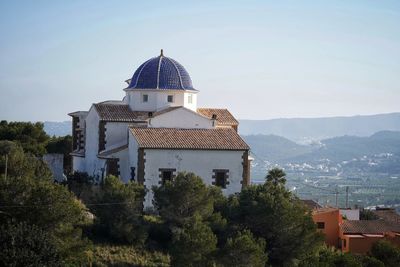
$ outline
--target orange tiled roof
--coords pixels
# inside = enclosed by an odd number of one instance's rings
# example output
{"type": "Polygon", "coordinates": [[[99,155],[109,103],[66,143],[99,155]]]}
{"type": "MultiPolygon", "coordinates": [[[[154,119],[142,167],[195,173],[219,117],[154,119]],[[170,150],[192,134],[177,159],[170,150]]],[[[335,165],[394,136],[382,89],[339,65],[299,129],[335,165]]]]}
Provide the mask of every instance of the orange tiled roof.
{"type": "Polygon", "coordinates": [[[130,128],[130,130],[136,139],[140,148],[157,149],[177,149],[200,150],[248,150],[249,147],[236,132],[236,131],[231,128],[199,129],[187,129],[165,128],[130,128]]]}
{"type": "MultiPolygon", "coordinates": [[[[99,115],[101,120],[105,121],[126,122],[131,122],[144,121],[149,118],[149,111],[132,111],[128,105],[124,104],[116,104],[98,103],[94,105],[99,115]]],[[[153,117],[169,112],[176,109],[181,107],[170,107],[158,111],[153,113],[153,117]]]]}
{"type": "Polygon", "coordinates": [[[200,114],[211,119],[214,113],[217,117],[216,122],[217,120],[217,125],[237,125],[239,124],[237,120],[234,117],[227,109],[209,108],[198,108],[196,112],[200,114]]]}
{"type": "Polygon", "coordinates": [[[132,111],[129,107],[128,105],[122,104],[107,104],[99,103],[94,105],[100,117],[100,120],[106,121],[129,122],[142,121],[147,119],[148,113],[149,112],[136,111],[132,111]]]}
{"type": "Polygon", "coordinates": [[[354,221],[344,220],[340,227],[344,234],[379,234],[387,232],[400,232],[400,225],[384,221],[385,220],[364,220],[354,221]]]}

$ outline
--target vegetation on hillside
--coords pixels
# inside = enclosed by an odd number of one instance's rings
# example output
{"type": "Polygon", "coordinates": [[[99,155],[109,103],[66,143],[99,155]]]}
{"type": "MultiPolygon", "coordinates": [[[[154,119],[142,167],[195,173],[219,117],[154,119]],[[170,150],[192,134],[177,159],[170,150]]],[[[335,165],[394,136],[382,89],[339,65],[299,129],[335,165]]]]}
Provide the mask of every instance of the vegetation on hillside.
{"type": "MultiPolygon", "coordinates": [[[[295,195],[285,188],[286,174],[281,169],[273,169],[269,171],[263,184],[246,187],[239,193],[225,198],[220,188],[204,184],[203,179],[192,173],[180,173],[171,181],[157,187],[147,189],[135,182],[125,183],[113,176],[106,177],[101,184],[95,184],[90,176],[80,173],[72,174],[66,184],[53,183],[47,166],[33,153],[32,147],[16,139],[0,141],[0,266],[261,266],[398,266],[400,262],[400,249],[387,242],[375,243],[370,255],[358,256],[339,252],[324,246],[321,235],[317,232],[309,211],[295,195]],[[154,210],[143,212],[143,202],[146,190],[154,190],[154,210]],[[5,163],[7,159],[7,178],[5,174],[5,163]]],[[[40,142],[29,141],[40,146],[40,142]]],[[[44,147],[49,147],[49,139],[44,147]]]]}

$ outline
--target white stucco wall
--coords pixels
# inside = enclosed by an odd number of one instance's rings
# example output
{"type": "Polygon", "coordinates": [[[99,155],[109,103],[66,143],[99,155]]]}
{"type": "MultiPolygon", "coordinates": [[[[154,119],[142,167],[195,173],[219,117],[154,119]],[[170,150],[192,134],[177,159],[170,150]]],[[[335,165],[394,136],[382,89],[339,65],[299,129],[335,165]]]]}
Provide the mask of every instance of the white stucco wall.
{"type": "Polygon", "coordinates": [[[86,159],[84,157],[72,156],[72,159],[73,171],[83,172],[87,172],[86,167],[86,159]]]}
{"type": "Polygon", "coordinates": [[[197,92],[188,91],[180,90],[167,90],[145,89],[143,90],[135,89],[133,90],[127,90],[126,102],[127,101],[131,109],[137,111],[154,111],[162,109],[168,107],[180,106],[184,106],[195,111],[197,107],[197,92]],[[142,98],[143,93],[148,95],[148,102],[143,102],[142,98]],[[191,104],[188,103],[188,97],[189,93],[193,95],[192,98],[193,100],[191,104]],[[168,95],[173,95],[173,102],[171,103],[167,101],[168,95]]]}
{"type": "Polygon", "coordinates": [[[359,209],[340,209],[340,213],[341,215],[346,217],[347,220],[359,220],[360,214],[360,213],[359,209]]]}
{"type": "Polygon", "coordinates": [[[53,177],[56,181],[61,182],[65,180],[64,170],[63,168],[64,158],[64,154],[50,153],[49,154],[45,154],[43,157],[43,161],[46,162],[52,173],[53,177]]]}
{"type": "Polygon", "coordinates": [[[213,128],[211,120],[198,114],[191,110],[184,108],[180,108],[175,110],[159,115],[151,119],[149,127],[160,128],[158,127],[177,128],[200,128],[209,129],[213,128]]]}
{"type": "Polygon", "coordinates": [[[185,107],[196,112],[197,110],[197,92],[185,92],[184,97],[184,107],[185,107]],[[189,103],[189,95],[193,96],[192,97],[192,103],[189,103]]]}
{"type": "Polygon", "coordinates": [[[221,189],[225,196],[226,195],[232,194],[240,191],[242,186],[241,182],[243,173],[242,159],[243,151],[227,151],[193,150],[171,150],[145,149],[145,180],[144,184],[149,191],[146,195],[144,204],[145,208],[152,207],[153,192],[151,191],[152,186],[159,186],[159,168],[175,168],[177,173],[183,171],[192,172],[201,177],[206,184],[211,185],[212,181],[213,169],[229,169],[229,184],[226,189],[221,189]]]}
{"type": "MultiPolygon", "coordinates": [[[[129,133],[128,152],[127,151],[128,155],[129,168],[131,167],[135,167],[135,181],[137,181],[137,177],[138,173],[137,171],[138,165],[138,144],[136,140],[131,133],[129,133]]],[[[130,171],[129,172],[130,174],[130,171]]]]}
{"type": "Polygon", "coordinates": [[[106,150],[110,149],[127,144],[128,138],[127,139],[128,133],[128,128],[130,124],[129,123],[117,122],[107,122],[105,127],[106,129],[105,135],[106,137],[106,144],[105,146],[106,150]]]}
{"type": "Polygon", "coordinates": [[[99,117],[96,109],[92,106],[85,120],[86,124],[86,132],[85,155],[85,163],[86,171],[89,175],[101,177],[101,168],[105,168],[105,160],[97,158],[98,152],[99,128],[99,117]]]}

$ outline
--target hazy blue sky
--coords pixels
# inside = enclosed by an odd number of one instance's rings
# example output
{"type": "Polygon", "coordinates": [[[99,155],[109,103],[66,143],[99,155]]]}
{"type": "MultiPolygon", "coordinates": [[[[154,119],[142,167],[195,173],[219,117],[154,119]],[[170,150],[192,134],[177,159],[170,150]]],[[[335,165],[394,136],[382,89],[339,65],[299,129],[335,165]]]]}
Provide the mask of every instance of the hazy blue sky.
{"type": "Polygon", "coordinates": [[[239,119],[263,119],[285,117],[308,117],[384,113],[400,111],[400,1],[355,1],[349,0],[307,1],[156,1],[9,1],[1,0],[0,5],[0,119],[15,120],[49,120],[58,121],[70,119],[66,113],[78,110],[87,110],[92,103],[112,99],[122,99],[125,79],[130,78],[138,66],[147,59],[158,55],[161,48],[165,50],[165,55],[174,58],[186,67],[190,74],[195,88],[199,89],[199,105],[210,107],[228,107],[239,119]]]}

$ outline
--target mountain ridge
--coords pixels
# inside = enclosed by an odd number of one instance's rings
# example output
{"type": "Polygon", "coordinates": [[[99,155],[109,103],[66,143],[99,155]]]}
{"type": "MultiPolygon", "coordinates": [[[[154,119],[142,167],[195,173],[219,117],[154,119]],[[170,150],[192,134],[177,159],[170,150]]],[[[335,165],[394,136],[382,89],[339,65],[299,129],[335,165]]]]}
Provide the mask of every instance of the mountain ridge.
{"type": "Polygon", "coordinates": [[[393,131],[400,131],[400,112],[393,113],[368,115],[360,115],[345,117],[344,116],[336,117],[306,118],[292,118],[261,120],[240,120],[239,131],[242,135],[260,134],[269,135],[269,134],[281,136],[296,142],[310,142],[313,140],[320,140],[338,136],[350,135],[357,136],[369,136],[377,132],[386,130],[393,131]]]}

